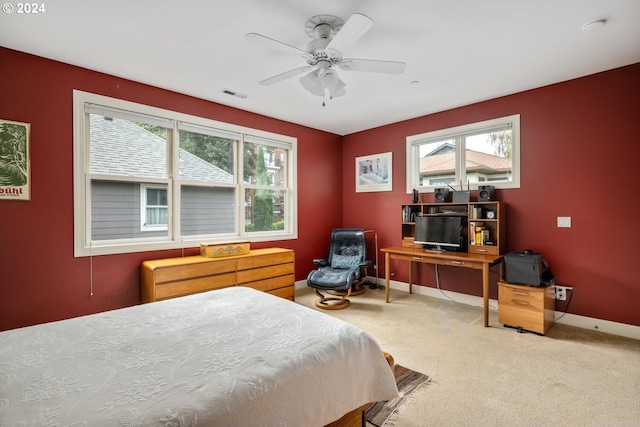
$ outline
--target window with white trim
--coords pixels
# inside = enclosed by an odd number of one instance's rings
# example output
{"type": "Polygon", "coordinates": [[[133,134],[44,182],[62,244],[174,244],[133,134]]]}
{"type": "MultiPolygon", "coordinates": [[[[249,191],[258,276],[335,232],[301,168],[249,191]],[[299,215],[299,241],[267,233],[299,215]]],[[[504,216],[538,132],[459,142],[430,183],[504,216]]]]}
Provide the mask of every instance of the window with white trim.
{"type": "Polygon", "coordinates": [[[197,246],[201,243],[280,240],[297,238],[296,157],[297,142],[294,138],[74,90],[74,256],[122,253],[197,246]]]}
{"type": "Polygon", "coordinates": [[[435,188],[469,189],[474,190],[480,185],[492,185],[496,188],[519,188],[520,184],[520,115],[514,115],[466,125],[406,137],[407,174],[406,189],[407,193],[411,193],[413,189],[423,192],[431,191],[435,188]]]}
{"type": "Polygon", "coordinates": [[[161,187],[144,184],[140,184],[141,194],[141,217],[142,221],[141,228],[142,231],[155,230],[168,230],[168,193],[166,187],[161,187]]]}

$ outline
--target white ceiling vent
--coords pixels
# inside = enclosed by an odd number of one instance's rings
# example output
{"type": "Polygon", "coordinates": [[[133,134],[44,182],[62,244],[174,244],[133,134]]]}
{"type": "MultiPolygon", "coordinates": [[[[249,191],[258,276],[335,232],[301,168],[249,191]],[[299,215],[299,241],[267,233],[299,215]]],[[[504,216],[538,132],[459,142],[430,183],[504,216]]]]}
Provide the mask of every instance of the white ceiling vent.
{"type": "Polygon", "coordinates": [[[248,95],[236,92],[232,90],[228,89],[222,89],[221,92],[228,95],[237,97],[243,99],[249,98],[248,97],[248,95]]]}

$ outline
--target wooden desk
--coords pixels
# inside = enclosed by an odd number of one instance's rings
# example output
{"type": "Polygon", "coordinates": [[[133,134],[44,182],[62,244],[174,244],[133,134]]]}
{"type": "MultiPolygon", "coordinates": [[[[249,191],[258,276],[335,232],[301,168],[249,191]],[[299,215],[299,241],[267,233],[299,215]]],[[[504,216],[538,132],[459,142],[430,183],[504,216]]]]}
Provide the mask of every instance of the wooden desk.
{"type": "Polygon", "coordinates": [[[500,276],[502,279],[502,255],[486,255],[471,253],[451,252],[433,253],[424,251],[424,249],[407,247],[401,247],[396,247],[382,248],[381,252],[385,253],[385,286],[386,302],[389,303],[390,260],[393,259],[408,261],[409,269],[409,290],[412,294],[412,268],[414,262],[443,265],[481,270],[482,274],[483,297],[484,313],[484,327],[489,326],[488,322],[489,304],[489,269],[492,265],[501,264],[500,276]]]}

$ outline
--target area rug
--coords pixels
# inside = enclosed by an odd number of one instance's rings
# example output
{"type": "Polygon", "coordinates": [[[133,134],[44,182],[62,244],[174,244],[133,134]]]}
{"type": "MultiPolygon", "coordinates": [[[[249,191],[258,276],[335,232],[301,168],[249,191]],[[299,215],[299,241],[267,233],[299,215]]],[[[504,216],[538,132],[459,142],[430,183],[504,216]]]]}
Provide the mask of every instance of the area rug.
{"type": "Polygon", "coordinates": [[[387,401],[373,403],[366,411],[366,421],[371,424],[377,427],[382,427],[387,420],[400,406],[404,401],[406,397],[416,390],[416,389],[430,380],[429,376],[409,369],[396,364],[394,370],[394,374],[400,397],[387,401]]]}

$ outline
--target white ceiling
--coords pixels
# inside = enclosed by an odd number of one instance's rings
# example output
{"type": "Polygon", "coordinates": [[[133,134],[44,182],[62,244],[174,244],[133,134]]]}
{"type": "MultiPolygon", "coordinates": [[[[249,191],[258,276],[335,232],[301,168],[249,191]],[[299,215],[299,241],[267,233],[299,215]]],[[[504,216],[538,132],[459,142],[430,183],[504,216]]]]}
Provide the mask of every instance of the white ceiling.
{"type": "Polygon", "coordinates": [[[18,14],[14,5],[13,13],[0,13],[0,45],[25,52],[144,83],[272,117],[342,135],[640,62],[640,0],[324,0],[320,1],[302,0],[46,0],[44,14],[18,14]],[[303,49],[310,40],[305,31],[305,21],[316,14],[336,15],[346,21],[355,12],[369,16],[375,22],[373,28],[345,53],[346,57],[407,62],[406,71],[400,76],[338,70],[346,85],[346,96],[325,101],[301,88],[298,76],[269,87],[257,84],[261,80],[305,64],[304,59],[245,40],[245,33],[255,32],[303,49]],[[583,23],[606,18],[606,26],[592,32],[582,32],[583,23]],[[249,96],[244,100],[220,92],[225,88],[249,96]]]}

